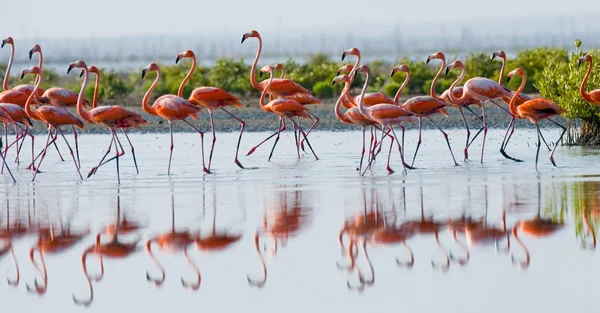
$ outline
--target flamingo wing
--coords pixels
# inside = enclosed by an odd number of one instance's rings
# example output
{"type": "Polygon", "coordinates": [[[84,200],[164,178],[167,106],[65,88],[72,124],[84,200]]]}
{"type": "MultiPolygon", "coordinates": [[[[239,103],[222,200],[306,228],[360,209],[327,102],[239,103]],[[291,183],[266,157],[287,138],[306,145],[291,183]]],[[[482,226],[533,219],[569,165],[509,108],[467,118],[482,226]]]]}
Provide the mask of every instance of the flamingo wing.
{"type": "Polygon", "coordinates": [[[393,119],[401,117],[409,117],[415,114],[404,108],[398,105],[383,103],[385,104],[375,104],[369,108],[371,115],[375,118],[379,120],[389,119],[393,119]]]}
{"type": "Polygon", "coordinates": [[[136,126],[139,124],[146,125],[147,123],[140,115],[134,112],[125,109],[119,106],[104,106],[102,107],[98,107],[90,111],[93,121],[96,123],[110,124],[119,127],[119,125],[129,125],[128,121],[132,120],[138,123],[130,126],[136,126]]]}
{"type": "Polygon", "coordinates": [[[25,111],[21,106],[15,104],[9,103],[0,103],[0,110],[1,110],[7,113],[11,118],[14,121],[23,123],[30,127],[32,127],[32,125],[31,121],[25,111]]]}
{"type": "MultiPolygon", "coordinates": [[[[27,94],[20,91],[14,90],[7,90],[0,93],[0,102],[5,103],[10,103],[17,104],[23,107],[24,107],[26,102],[29,97],[27,94]]],[[[34,98],[31,103],[34,104],[38,104],[41,103],[34,98]]]]}
{"type": "Polygon", "coordinates": [[[285,92],[283,93],[279,93],[278,96],[286,99],[293,100],[299,103],[304,105],[309,104],[321,104],[322,102],[321,100],[315,97],[311,94],[310,93],[298,92],[285,92]]]}
{"type": "MultiPolygon", "coordinates": [[[[34,88],[34,86],[29,84],[20,84],[10,89],[13,90],[14,90],[22,92],[28,95],[29,96],[32,92],[34,88]]],[[[37,96],[41,97],[45,91],[46,90],[42,88],[38,88],[37,92],[37,96]]]]}
{"type": "Polygon", "coordinates": [[[465,84],[463,91],[466,89],[469,94],[474,94],[478,95],[481,100],[481,95],[490,99],[503,98],[508,98],[512,96],[513,92],[501,85],[497,82],[487,78],[481,77],[476,77],[468,80],[465,84]]]}
{"type": "Polygon", "coordinates": [[[591,91],[589,94],[593,103],[597,105],[600,105],[600,89],[598,89],[591,91]]]}
{"type": "MultiPolygon", "coordinates": [[[[393,99],[388,97],[382,93],[381,92],[378,92],[374,93],[366,93],[363,101],[364,105],[369,106],[386,103],[387,104],[396,104],[393,99]]],[[[358,95],[353,98],[356,105],[359,103],[361,95],[358,95]]]]}
{"type": "Polygon", "coordinates": [[[78,118],[65,109],[58,107],[45,105],[40,107],[35,111],[39,115],[41,119],[49,124],[54,125],[74,125],[80,128],[80,129],[84,129],[84,125],[82,121],[78,118]]]}
{"type": "MultiPolygon", "coordinates": [[[[63,88],[53,87],[46,90],[40,99],[41,102],[45,104],[50,104],[50,105],[63,107],[68,106],[76,106],[79,94],[69,89],[63,88]]],[[[83,98],[83,103],[86,108],[89,104],[89,101],[83,98]]]]}
{"type": "Polygon", "coordinates": [[[429,96],[418,96],[409,99],[401,106],[411,112],[415,115],[425,116],[436,113],[441,113],[447,116],[448,114],[444,107],[451,105],[448,103],[440,100],[429,96]]]}
{"type": "Polygon", "coordinates": [[[189,116],[195,119],[198,119],[198,112],[200,111],[200,107],[196,106],[185,99],[174,95],[164,95],[156,99],[152,107],[156,109],[160,116],[166,119],[171,120],[183,119],[189,116]]]}
{"type": "Polygon", "coordinates": [[[538,118],[539,119],[562,114],[566,112],[566,111],[555,103],[547,99],[543,98],[538,98],[526,102],[517,107],[518,112],[521,116],[538,118]]]}
{"type": "Polygon", "coordinates": [[[310,110],[301,104],[296,101],[287,99],[276,99],[267,104],[271,107],[272,111],[279,115],[288,116],[297,116],[305,118],[310,119],[309,115],[305,112],[310,111],[310,110]]]}
{"type": "MultiPolygon", "coordinates": [[[[310,91],[290,79],[273,79],[273,80],[269,88],[269,93],[276,95],[280,93],[292,92],[296,92],[311,93],[310,91]]],[[[267,84],[267,79],[258,84],[263,91],[267,84]]]]}
{"type": "Polygon", "coordinates": [[[234,105],[240,107],[242,106],[237,97],[234,96],[220,88],[214,87],[198,87],[192,91],[192,93],[189,99],[190,103],[203,105],[209,107],[218,107],[230,105],[234,105]]]}

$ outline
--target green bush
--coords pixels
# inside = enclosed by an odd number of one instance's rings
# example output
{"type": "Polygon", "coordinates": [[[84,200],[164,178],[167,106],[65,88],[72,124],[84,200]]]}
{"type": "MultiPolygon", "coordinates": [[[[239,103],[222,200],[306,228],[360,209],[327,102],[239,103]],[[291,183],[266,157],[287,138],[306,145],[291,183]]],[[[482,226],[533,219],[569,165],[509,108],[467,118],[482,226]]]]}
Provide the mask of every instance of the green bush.
{"type": "Polygon", "coordinates": [[[334,93],[333,85],[332,87],[331,85],[331,81],[320,81],[322,82],[318,82],[314,85],[312,90],[316,97],[332,97],[334,93]]]}
{"type": "MultiPolygon", "coordinates": [[[[393,81],[391,81],[384,85],[383,89],[383,93],[388,96],[390,97],[394,97],[401,85],[400,83],[393,81]]],[[[407,94],[408,92],[406,88],[405,90],[403,90],[402,94],[407,94]]]]}
{"type": "MultiPolygon", "coordinates": [[[[507,73],[515,68],[519,67],[526,71],[528,78],[524,91],[526,93],[539,92],[534,86],[535,82],[541,79],[542,71],[550,64],[566,64],[569,60],[569,56],[566,49],[538,47],[538,48],[523,50],[518,52],[516,59],[510,60],[507,61],[507,73]]],[[[506,86],[512,90],[516,90],[519,86],[520,82],[511,82],[506,86]]]]}

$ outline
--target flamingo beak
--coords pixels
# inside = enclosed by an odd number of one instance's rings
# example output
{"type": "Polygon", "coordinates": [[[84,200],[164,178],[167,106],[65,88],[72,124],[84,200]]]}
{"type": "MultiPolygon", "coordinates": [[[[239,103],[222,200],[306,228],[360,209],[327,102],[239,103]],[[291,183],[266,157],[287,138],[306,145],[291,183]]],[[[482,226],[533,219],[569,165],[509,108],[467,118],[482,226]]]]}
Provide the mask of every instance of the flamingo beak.
{"type": "Polygon", "coordinates": [[[6,42],[2,41],[0,48],[3,48],[5,44],[5,43],[6,42]]]}
{"type": "Polygon", "coordinates": [[[390,78],[391,77],[393,77],[396,71],[394,68],[391,72],[390,78]]]}
{"type": "Polygon", "coordinates": [[[426,60],[426,64],[428,64],[431,60],[430,56],[428,56],[426,60]]]}
{"type": "Polygon", "coordinates": [[[31,49],[29,52],[29,59],[31,60],[33,55],[33,51],[31,49]]]}
{"type": "Polygon", "coordinates": [[[147,72],[147,68],[144,68],[142,71],[142,80],[144,78],[147,72]]]}
{"type": "Polygon", "coordinates": [[[582,62],[581,63],[581,59],[579,59],[578,62],[578,66],[580,66],[582,62]]]}
{"type": "Polygon", "coordinates": [[[450,68],[451,67],[446,67],[446,71],[445,74],[448,75],[450,68]]]}
{"type": "Polygon", "coordinates": [[[357,75],[357,71],[355,69],[354,74],[354,79],[355,79],[357,75]]]}
{"type": "Polygon", "coordinates": [[[510,74],[507,78],[507,83],[509,83],[511,79],[511,78],[510,74]]]}
{"type": "Polygon", "coordinates": [[[262,77],[263,72],[261,70],[259,73],[259,77],[262,77]]]}
{"type": "Polygon", "coordinates": [[[23,79],[26,73],[25,69],[22,73],[21,78],[22,79],[23,79]]]}
{"type": "Polygon", "coordinates": [[[83,70],[82,70],[79,77],[82,77],[83,76],[85,71],[83,70]]]}
{"type": "Polygon", "coordinates": [[[333,80],[331,85],[334,86],[336,82],[337,81],[333,80]]]}
{"type": "Polygon", "coordinates": [[[347,52],[343,52],[341,60],[343,61],[345,59],[346,53],[347,52]]]}
{"type": "Polygon", "coordinates": [[[247,38],[247,37],[245,33],[242,37],[241,42],[242,44],[247,38]]]}
{"type": "Polygon", "coordinates": [[[72,63],[70,64],[69,64],[67,72],[68,75],[73,68],[74,68],[74,64],[72,63]]]}
{"type": "Polygon", "coordinates": [[[176,65],[181,58],[181,55],[178,54],[176,60],[175,64],[176,62],[176,65]]]}
{"type": "Polygon", "coordinates": [[[496,53],[493,53],[490,60],[494,60],[496,56],[496,53]]]}

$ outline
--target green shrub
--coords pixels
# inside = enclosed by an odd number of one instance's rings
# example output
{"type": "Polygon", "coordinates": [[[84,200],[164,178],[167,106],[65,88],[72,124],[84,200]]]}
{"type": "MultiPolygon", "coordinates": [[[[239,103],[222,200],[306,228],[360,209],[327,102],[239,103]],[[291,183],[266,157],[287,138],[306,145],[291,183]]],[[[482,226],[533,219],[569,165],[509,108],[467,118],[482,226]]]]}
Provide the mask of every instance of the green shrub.
{"type": "Polygon", "coordinates": [[[331,81],[320,81],[322,82],[317,82],[314,86],[312,90],[316,97],[332,97],[334,93],[333,85],[332,87],[331,85],[331,81]]]}
{"type": "MultiPolygon", "coordinates": [[[[390,97],[394,97],[401,85],[400,83],[393,81],[391,81],[384,85],[383,89],[383,93],[388,96],[390,97]]],[[[402,93],[405,94],[409,93],[408,92],[406,88],[402,93]]]]}

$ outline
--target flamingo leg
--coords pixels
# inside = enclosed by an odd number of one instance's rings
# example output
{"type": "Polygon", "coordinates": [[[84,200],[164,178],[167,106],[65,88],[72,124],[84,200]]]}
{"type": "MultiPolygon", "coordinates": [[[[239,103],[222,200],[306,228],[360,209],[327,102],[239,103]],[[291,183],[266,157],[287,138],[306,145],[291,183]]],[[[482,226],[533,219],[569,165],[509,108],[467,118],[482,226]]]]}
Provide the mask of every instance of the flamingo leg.
{"type": "Polygon", "coordinates": [[[394,127],[388,126],[389,130],[390,133],[391,131],[393,136],[396,140],[396,142],[398,146],[399,153],[401,157],[402,162],[404,169],[405,175],[406,173],[406,169],[414,169],[413,167],[409,166],[406,163],[404,159],[404,151],[403,153],[404,147],[404,133],[405,129],[404,126],[400,125],[400,126],[402,130],[402,145],[400,142],[393,128],[394,127]]]}
{"type": "Polygon", "coordinates": [[[168,166],[168,176],[170,176],[170,172],[172,156],[174,146],[173,142],[173,138],[172,123],[173,122],[169,121],[170,137],[170,150],[168,166]]]}
{"type": "Polygon", "coordinates": [[[501,145],[500,152],[505,158],[516,162],[523,162],[522,160],[518,159],[517,159],[506,154],[505,150],[511,137],[514,132],[515,118],[514,116],[511,116],[511,119],[506,131],[504,138],[501,145]]]}
{"type": "Polygon", "coordinates": [[[210,124],[211,124],[212,138],[211,151],[210,149],[208,164],[208,170],[210,171],[211,164],[214,148],[216,141],[216,135],[214,125],[213,114],[212,110],[208,110],[209,114],[210,124]]]}
{"type": "MultiPolygon", "coordinates": [[[[279,140],[281,131],[285,129],[285,125],[281,123],[285,123],[283,117],[280,117],[280,122],[278,130],[279,131],[275,134],[277,135],[275,139],[275,141],[269,156],[268,160],[270,163],[270,160],[273,154],[275,148],[279,140]]],[[[296,124],[294,122],[294,133],[296,124]]],[[[297,141],[296,144],[297,146],[297,141]]]]}
{"type": "Polygon", "coordinates": [[[76,169],[81,180],[83,180],[82,175],[81,175],[79,166],[75,158],[75,156],[72,149],[69,144],[61,129],[58,127],[55,129],[60,133],[64,140],[69,150],[74,162],[76,169]]]}
{"type": "Polygon", "coordinates": [[[2,159],[3,164],[2,168],[6,167],[7,170],[11,177],[13,181],[13,183],[16,183],[16,181],[9,167],[3,154],[1,153],[0,152],[0,156],[2,159]]]}
{"type": "MultiPolygon", "coordinates": [[[[55,142],[57,138],[56,132],[54,136],[52,136],[52,129],[50,126],[48,130],[48,135],[46,144],[42,152],[40,160],[37,167],[37,170],[35,166],[33,167],[34,173],[32,180],[32,182],[34,181],[37,174],[45,156],[48,148],[51,143],[55,142]],[[49,139],[52,137],[52,140],[49,139]]],[[[32,161],[32,166],[34,161],[35,163],[35,161],[36,160],[32,161]]]]}
{"type": "Polygon", "coordinates": [[[286,129],[285,120],[284,121],[282,117],[280,117],[279,129],[277,133],[276,131],[251,149],[250,148],[249,152],[245,155],[248,156],[253,153],[257,148],[270,139],[278,134],[278,132],[279,132],[283,131],[286,129]],[[283,127],[282,124],[282,119],[283,121],[283,127]]]}
{"type": "MultiPolygon", "coordinates": [[[[393,169],[390,167],[390,163],[391,153],[393,149],[394,137],[390,136],[390,145],[388,155],[386,168],[389,174],[394,173],[393,169]]],[[[382,131],[382,135],[383,137],[383,133],[382,131]]]]}
{"type": "Polygon", "coordinates": [[[547,119],[558,126],[563,129],[563,131],[560,136],[556,143],[554,148],[550,156],[550,160],[555,167],[556,165],[553,156],[557,147],[558,147],[559,141],[560,143],[566,131],[566,127],[551,119],[547,119]]]}
{"type": "Polygon", "coordinates": [[[420,115],[418,118],[418,129],[419,133],[418,140],[415,152],[413,158],[412,163],[411,161],[411,166],[414,166],[414,162],[416,158],[418,151],[422,141],[421,139],[422,123],[420,115]]]}
{"type": "Polygon", "coordinates": [[[484,128],[483,132],[482,149],[480,163],[483,164],[484,153],[485,147],[485,142],[487,135],[487,131],[488,131],[486,118],[485,113],[485,107],[483,103],[481,103],[482,114],[483,122],[483,128],[484,128]]]}
{"type": "Polygon", "coordinates": [[[17,148],[15,161],[13,162],[19,163],[19,155],[20,151],[19,144],[19,140],[25,137],[19,133],[19,130],[16,123],[14,123],[15,137],[15,143],[17,148]]]}
{"type": "Polygon", "coordinates": [[[293,119],[291,119],[294,124],[296,124],[296,128],[297,126],[298,128],[300,133],[303,135],[304,139],[309,147],[309,148],[311,151],[316,160],[320,160],[319,159],[316,154],[311,145],[307,137],[307,135],[302,129],[298,123],[297,125],[294,120],[293,122],[293,119]]]}
{"type": "Polygon", "coordinates": [[[537,153],[536,151],[535,167],[537,171],[537,167],[539,155],[541,143],[541,138],[540,136],[541,132],[539,128],[539,125],[536,123],[535,125],[536,127],[538,138],[537,153]]]}
{"type": "Polygon", "coordinates": [[[74,126],[75,125],[71,125],[71,126],[73,133],[74,137],[75,145],[77,160],[77,167],[79,168],[81,167],[80,162],[79,152],[78,147],[78,135],[76,130],[74,126]]]}
{"type": "Polygon", "coordinates": [[[123,128],[121,128],[121,130],[124,134],[131,148],[131,150],[135,167],[136,169],[136,173],[139,174],[139,171],[135,154],[135,150],[127,133],[125,129],[123,128]]]}
{"type": "MultiPolygon", "coordinates": [[[[311,126],[306,133],[306,136],[308,136],[319,121],[319,119],[315,114],[311,112],[307,112],[310,116],[314,118],[315,120],[311,126]]],[[[300,144],[303,149],[304,138],[300,143],[300,144]]],[[[299,125],[300,125],[299,121],[299,117],[297,118],[298,124],[299,125]]]]}
{"type": "MultiPolygon", "coordinates": [[[[373,155],[372,152],[373,147],[374,143],[374,140],[373,129],[374,128],[370,127],[370,134],[371,132],[369,148],[368,162],[370,162],[373,155]]],[[[360,173],[360,170],[359,171],[360,173]]]]}
{"type": "MultiPolygon", "coordinates": [[[[202,157],[202,162],[203,170],[205,173],[210,174],[211,173],[209,169],[207,169],[205,165],[204,146],[204,133],[190,123],[186,120],[184,118],[183,122],[184,122],[194,129],[194,130],[200,134],[201,138],[201,147],[202,151],[201,155],[202,157]]],[[[172,128],[171,130],[171,142],[172,140],[172,128]]]]}
{"type": "Polygon", "coordinates": [[[552,151],[552,150],[546,141],[542,133],[540,133],[540,134],[542,141],[545,145],[547,147],[548,151],[552,151]]]}
{"type": "Polygon", "coordinates": [[[124,155],[124,150],[119,141],[118,137],[113,129],[111,131],[116,140],[115,139],[114,144],[116,152],[115,160],[116,162],[116,167],[118,182],[119,185],[120,183],[120,179],[119,160],[120,156],[124,155]],[[118,145],[121,146],[121,152],[120,154],[119,149],[118,145]]]}
{"type": "Polygon", "coordinates": [[[224,108],[221,108],[221,109],[235,119],[240,122],[241,126],[241,128],[236,148],[235,160],[234,161],[236,165],[242,169],[244,169],[243,165],[239,162],[238,158],[239,150],[243,133],[246,123],[241,119],[224,108]]]}
{"type": "Polygon", "coordinates": [[[463,123],[466,129],[466,141],[464,151],[464,161],[466,162],[468,159],[468,151],[470,134],[470,130],[467,122],[464,115],[463,111],[461,107],[458,107],[459,112],[461,116],[463,123]]]}
{"type": "Polygon", "coordinates": [[[109,144],[108,148],[106,152],[96,167],[92,168],[89,172],[87,176],[87,178],[88,178],[96,173],[99,167],[106,163],[110,161],[111,160],[104,162],[105,159],[111,151],[112,146],[115,138],[114,137],[114,136],[111,131],[111,140],[109,144]]]}
{"type": "Polygon", "coordinates": [[[446,141],[453,160],[455,166],[459,166],[454,157],[448,137],[447,132],[446,134],[434,120],[429,117],[428,118],[442,133],[446,141]]]}
{"type": "MultiPolygon", "coordinates": [[[[366,137],[365,132],[366,134],[366,129],[364,126],[360,126],[362,127],[362,145],[361,158],[359,164],[359,174],[362,170],[362,166],[365,152],[366,141],[366,137]]],[[[372,145],[372,141],[371,139],[371,143],[372,145]]],[[[370,146],[369,148],[371,148],[370,146]]]]}

